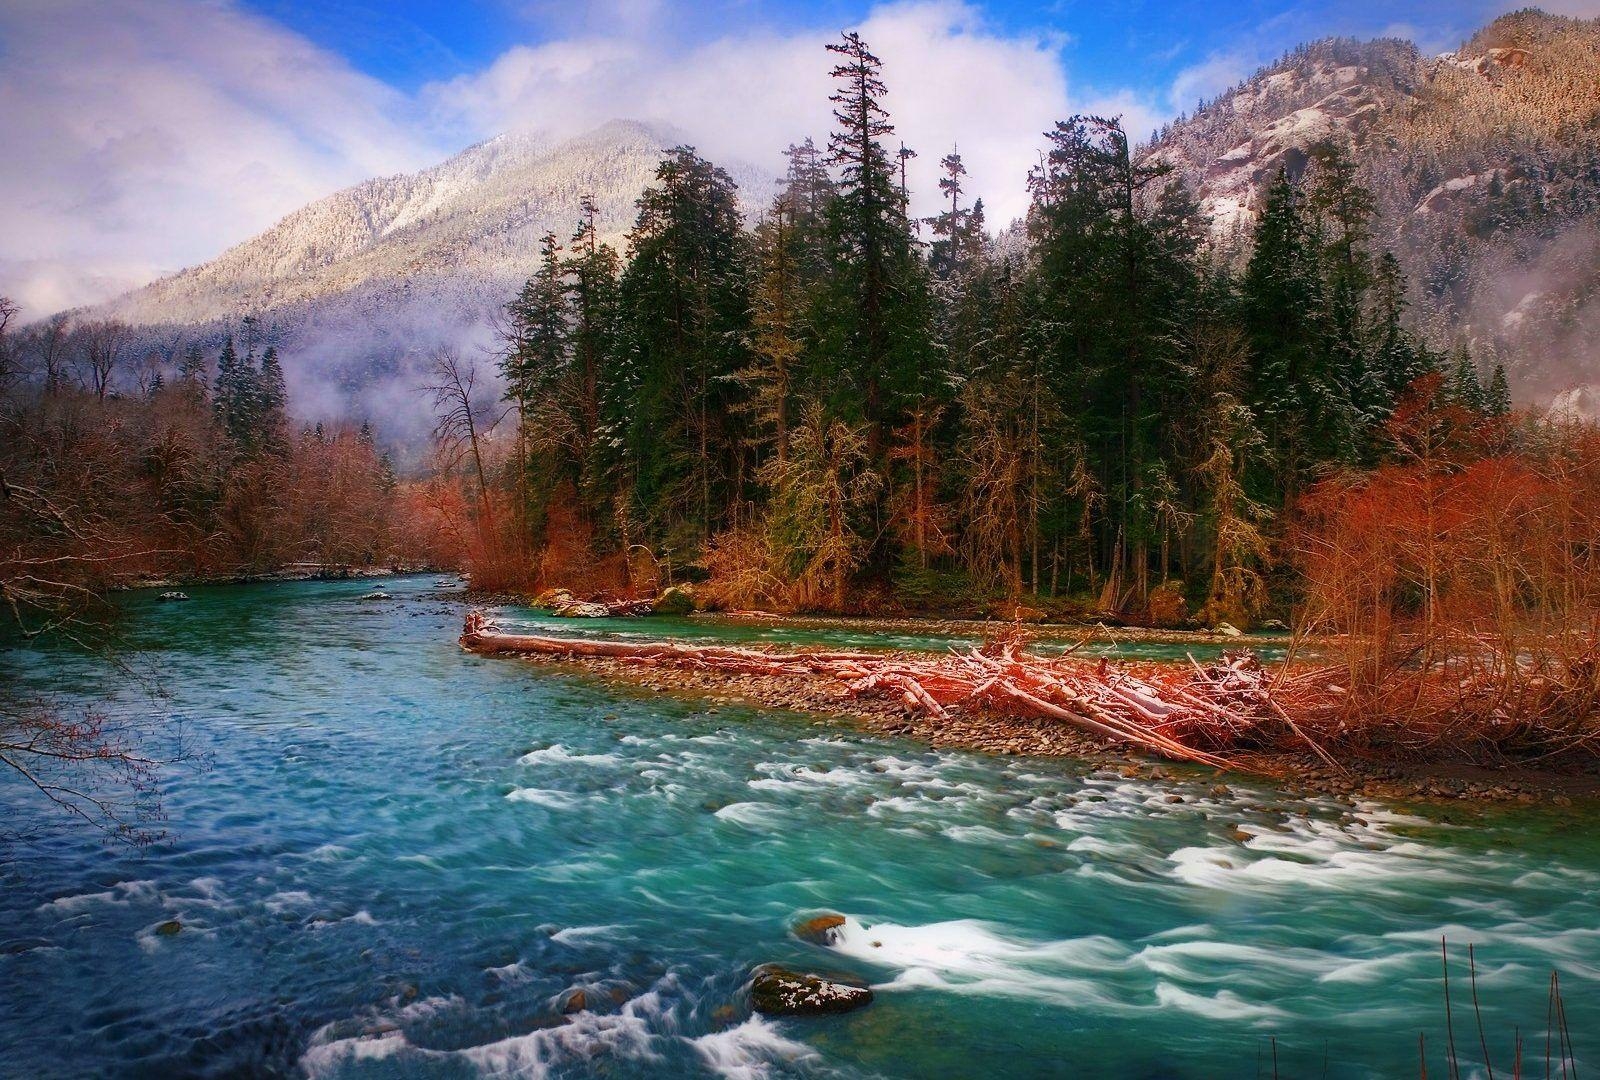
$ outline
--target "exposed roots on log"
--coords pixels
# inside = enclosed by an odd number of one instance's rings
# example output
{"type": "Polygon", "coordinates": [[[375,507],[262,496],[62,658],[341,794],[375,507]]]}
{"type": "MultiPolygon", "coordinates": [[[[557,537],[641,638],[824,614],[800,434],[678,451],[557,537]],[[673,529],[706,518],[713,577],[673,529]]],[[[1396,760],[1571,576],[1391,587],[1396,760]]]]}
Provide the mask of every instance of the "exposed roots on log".
{"type": "Polygon", "coordinates": [[[909,709],[941,720],[955,710],[980,706],[1004,714],[1055,720],[1164,757],[1222,768],[1238,767],[1224,755],[1227,750],[1278,741],[1285,728],[1331,764],[1334,760],[1296,726],[1277,699],[1282,690],[1249,652],[1229,654],[1209,665],[1125,665],[1072,657],[1046,658],[1022,652],[1020,639],[1000,641],[984,648],[925,658],[847,651],[756,649],[668,642],[634,642],[515,634],[502,631],[477,611],[468,614],[460,644],[473,653],[607,658],[627,662],[705,667],[736,674],[841,680],[855,694],[899,699],[909,709]]]}

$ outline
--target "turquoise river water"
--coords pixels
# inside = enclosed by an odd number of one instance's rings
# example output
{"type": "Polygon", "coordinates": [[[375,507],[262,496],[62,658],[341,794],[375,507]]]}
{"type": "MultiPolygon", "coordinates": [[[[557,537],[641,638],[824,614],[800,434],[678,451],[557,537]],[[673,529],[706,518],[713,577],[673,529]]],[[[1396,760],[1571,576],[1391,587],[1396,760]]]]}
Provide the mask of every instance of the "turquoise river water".
{"type": "MultiPolygon", "coordinates": [[[[393,600],[364,603],[362,582],[193,588],[187,605],[133,596],[128,633],[162,672],[165,711],[182,720],[201,762],[173,769],[167,785],[168,840],[135,853],[79,829],[49,830],[0,869],[0,1076],[146,1076],[475,1077],[1237,1077],[1288,1077],[1415,1077],[1424,1032],[1431,1075],[1446,1076],[1440,937],[1456,951],[1454,1030],[1464,1076],[1486,1075],[1466,977],[1465,946],[1474,945],[1485,1035],[1498,1075],[1509,1076],[1514,1038],[1527,1039],[1530,1075],[1543,1075],[1547,983],[1558,969],[1578,1058],[1600,1051],[1600,846],[1588,811],[1462,811],[1449,821],[1377,804],[1297,799],[1262,785],[1179,771],[1162,783],[1079,762],[936,752],[799,715],[612,687],[575,671],[464,654],[455,643],[464,607],[427,577],[386,582],[393,600]],[[746,985],[751,967],[769,961],[864,979],[878,990],[873,1004],[846,1016],[775,1021],[751,1015],[746,985]],[[797,919],[826,910],[849,916],[834,946],[806,944],[789,932],[797,919]],[[562,1014],[576,988],[587,1008],[562,1014]]],[[[0,675],[17,685],[138,711],[151,705],[115,671],[89,656],[0,651],[0,675]]],[[[764,631],[663,620],[588,631],[760,638],[764,631]]],[[[45,811],[12,780],[0,781],[0,814],[26,828],[45,811]]],[[[788,635],[863,645],[845,632],[788,635]]]]}

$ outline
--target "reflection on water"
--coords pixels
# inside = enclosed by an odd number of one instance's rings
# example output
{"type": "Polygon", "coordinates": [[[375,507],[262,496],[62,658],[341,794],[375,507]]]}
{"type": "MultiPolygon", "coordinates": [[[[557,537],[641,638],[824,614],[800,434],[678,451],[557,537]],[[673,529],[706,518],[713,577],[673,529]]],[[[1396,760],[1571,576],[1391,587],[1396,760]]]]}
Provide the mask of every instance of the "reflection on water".
{"type": "MultiPolygon", "coordinates": [[[[1475,947],[1490,1050],[1509,1064],[1515,1029],[1542,1045],[1548,970],[1559,967],[1580,1056],[1600,1024],[1600,934],[1589,898],[1600,881],[1600,849],[1589,830],[1525,811],[1463,825],[1436,824],[1384,806],[1300,799],[1195,772],[1163,785],[1068,761],[988,758],[860,735],[798,716],[632,692],[539,666],[465,655],[453,644],[463,610],[424,578],[389,584],[394,601],[361,603],[362,582],[193,589],[189,605],[141,604],[129,631],[162,661],[172,710],[186,719],[211,767],[172,778],[172,843],[138,857],[73,831],[25,852],[0,893],[0,1074],[415,1076],[993,1076],[1181,1077],[1250,1076],[1275,1037],[1281,1076],[1415,1076],[1417,1031],[1443,1044],[1438,939],[1475,947]],[[815,1021],[752,1018],[742,988],[750,966],[769,961],[862,976],[881,991],[867,1010],[815,1021]],[[827,909],[849,917],[831,946],[808,945],[788,933],[794,920],[827,909]]],[[[118,690],[118,676],[84,657],[11,653],[2,661],[19,681],[84,695],[118,690]]],[[[740,637],[737,628],[658,621],[633,626],[740,637]]],[[[0,795],[10,814],[26,817],[36,806],[9,782],[0,795]]],[[[1477,1033],[1466,1011],[1455,1018],[1464,1056],[1477,1033]]]]}

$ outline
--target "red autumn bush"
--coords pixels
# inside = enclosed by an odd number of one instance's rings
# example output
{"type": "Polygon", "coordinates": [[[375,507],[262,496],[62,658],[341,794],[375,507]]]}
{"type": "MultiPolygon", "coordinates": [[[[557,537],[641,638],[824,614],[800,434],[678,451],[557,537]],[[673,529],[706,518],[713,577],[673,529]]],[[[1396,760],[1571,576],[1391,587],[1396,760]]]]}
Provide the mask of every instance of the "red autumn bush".
{"type": "Polygon", "coordinates": [[[1343,691],[1336,724],[1348,735],[1423,745],[1445,741],[1465,749],[1558,750],[1590,745],[1600,689],[1600,430],[1531,417],[1487,428],[1436,402],[1437,385],[1420,384],[1389,426],[1395,460],[1370,472],[1333,477],[1313,487],[1297,504],[1293,544],[1304,578],[1303,631],[1333,636],[1335,666],[1326,673],[1343,691]]]}

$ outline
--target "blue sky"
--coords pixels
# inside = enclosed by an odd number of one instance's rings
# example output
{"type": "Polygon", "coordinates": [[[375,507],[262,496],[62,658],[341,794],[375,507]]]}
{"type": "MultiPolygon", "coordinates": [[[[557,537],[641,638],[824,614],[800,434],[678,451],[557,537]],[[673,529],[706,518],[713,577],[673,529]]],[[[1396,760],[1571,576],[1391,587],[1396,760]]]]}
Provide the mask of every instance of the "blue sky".
{"type": "MultiPolygon", "coordinates": [[[[1435,52],[1455,47],[1464,36],[1514,4],[1484,0],[1059,0],[1043,4],[996,0],[975,4],[997,30],[1010,33],[1060,35],[1063,60],[1083,82],[1108,90],[1125,88],[1166,97],[1180,74],[1218,56],[1268,59],[1300,42],[1327,35],[1404,36],[1435,52]]],[[[342,55],[363,71],[407,91],[483,68],[510,47],[625,26],[681,43],[759,27],[786,33],[808,28],[837,28],[861,22],[877,4],[841,0],[801,3],[766,0],[713,0],[692,4],[642,3],[567,4],[494,0],[465,0],[447,5],[427,0],[300,2],[293,0],[250,0],[248,6],[342,55]]],[[[1544,6],[1582,14],[1590,4],[1558,0],[1544,6]]]]}
{"type": "MultiPolygon", "coordinates": [[[[993,223],[1006,223],[1026,205],[1024,178],[1051,123],[1079,111],[1121,116],[1136,138],[1227,88],[1296,44],[1331,34],[1408,37],[1430,52],[1445,50],[1519,0],[1060,0],[1040,5],[1004,0],[699,0],[605,0],[589,4],[544,0],[0,0],[0,253],[0,293],[17,299],[30,316],[92,302],[218,254],[309,202],[364,179],[418,170],[503,131],[527,129],[556,141],[619,117],[659,123],[719,162],[780,169],[782,148],[808,135],[825,141],[829,122],[826,43],[844,28],[859,29],[883,59],[897,135],[921,154],[911,168],[914,211],[930,212],[937,160],[958,145],[993,223]]],[[[1547,0],[1545,7],[1567,15],[1600,16],[1600,0],[1547,0]]]]}

